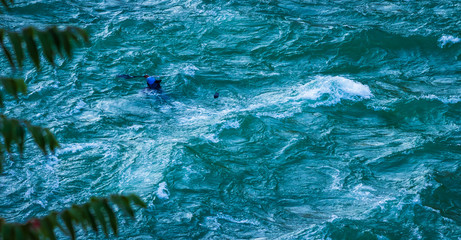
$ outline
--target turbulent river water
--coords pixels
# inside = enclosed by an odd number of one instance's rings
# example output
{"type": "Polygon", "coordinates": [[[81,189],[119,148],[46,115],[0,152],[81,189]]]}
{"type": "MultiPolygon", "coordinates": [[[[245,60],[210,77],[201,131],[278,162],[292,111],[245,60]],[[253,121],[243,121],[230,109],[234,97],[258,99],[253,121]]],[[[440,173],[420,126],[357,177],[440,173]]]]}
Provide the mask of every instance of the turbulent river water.
{"type": "MultiPolygon", "coordinates": [[[[23,157],[13,155],[4,161],[5,170],[0,176],[0,216],[10,221],[22,222],[87,200],[92,196],[106,196],[117,193],[137,193],[149,206],[145,209],[138,209],[135,221],[120,215],[120,233],[118,239],[427,239],[460,239],[461,233],[461,2],[444,0],[398,1],[233,0],[101,1],[19,1],[8,11],[1,11],[1,28],[16,30],[26,26],[71,25],[87,29],[91,36],[91,44],[76,50],[72,59],[59,60],[56,67],[45,65],[40,72],[29,66],[20,72],[11,72],[4,55],[0,63],[2,75],[25,77],[29,94],[18,101],[10,101],[2,111],[10,117],[29,119],[35,124],[51,128],[62,146],[54,155],[43,156],[30,140],[23,157]],[[146,91],[144,79],[119,79],[118,74],[163,74],[163,95],[146,91]],[[217,90],[220,98],[212,98],[217,90]]],[[[102,235],[86,234],[81,231],[81,239],[99,239],[102,235]]]]}

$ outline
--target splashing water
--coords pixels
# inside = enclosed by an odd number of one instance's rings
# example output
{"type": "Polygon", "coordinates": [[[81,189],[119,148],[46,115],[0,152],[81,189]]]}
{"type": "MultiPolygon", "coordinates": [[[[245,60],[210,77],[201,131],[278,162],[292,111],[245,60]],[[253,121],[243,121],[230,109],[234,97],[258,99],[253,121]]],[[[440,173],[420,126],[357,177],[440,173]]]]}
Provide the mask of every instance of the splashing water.
{"type": "MultiPolygon", "coordinates": [[[[5,160],[5,171],[0,177],[0,216],[9,221],[19,222],[88,200],[92,196],[105,196],[116,193],[137,193],[149,204],[147,209],[137,211],[137,220],[120,223],[120,239],[409,239],[457,239],[461,237],[460,202],[461,115],[460,54],[459,33],[461,5],[449,1],[347,1],[323,2],[290,0],[270,1],[95,1],[91,2],[40,0],[16,3],[6,14],[0,15],[5,28],[15,29],[21,26],[58,24],[84,26],[92,36],[92,44],[76,51],[73,60],[61,60],[57,67],[45,66],[40,72],[27,68],[23,73],[30,93],[16,104],[8,102],[3,110],[8,116],[29,119],[34,124],[50,128],[59,139],[61,147],[54,156],[44,157],[34,146],[28,146],[23,158],[13,155],[5,160]],[[124,79],[115,77],[124,74],[135,76],[144,74],[162,75],[162,93],[145,90],[145,79],[124,79]]],[[[0,62],[2,75],[10,75],[6,59],[0,62]]],[[[100,239],[90,232],[80,238],[100,239]]]]}

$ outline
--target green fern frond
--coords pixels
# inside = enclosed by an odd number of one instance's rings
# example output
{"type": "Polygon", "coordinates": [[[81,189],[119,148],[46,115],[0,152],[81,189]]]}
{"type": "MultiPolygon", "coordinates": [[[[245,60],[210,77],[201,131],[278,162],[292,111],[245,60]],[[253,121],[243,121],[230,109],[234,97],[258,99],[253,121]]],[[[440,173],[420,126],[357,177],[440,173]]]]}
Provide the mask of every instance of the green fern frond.
{"type": "Polygon", "coordinates": [[[35,142],[45,155],[49,152],[48,151],[54,152],[57,147],[59,147],[59,143],[49,129],[33,125],[29,122],[24,120],[9,118],[4,115],[0,115],[0,131],[3,136],[3,145],[7,152],[11,153],[13,152],[12,147],[14,145],[18,146],[18,151],[22,154],[24,147],[26,132],[30,133],[35,142]]]}
{"type": "Polygon", "coordinates": [[[56,228],[73,239],[76,239],[76,227],[80,227],[86,230],[89,226],[94,232],[99,233],[100,226],[107,238],[110,234],[109,225],[114,235],[118,235],[117,217],[114,210],[113,205],[120,207],[116,202],[123,202],[123,208],[131,208],[131,205],[138,205],[142,203],[141,205],[145,206],[144,202],[134,195],[125,196],[121,195],[114,195],[109,198],[93,198],[88,202],[82,205],[74,205],[70,208],[59,213],[53,212],[47,216],[38,219],[34,218],[24,224],[12,223],[7,223],[2,219],[0,219],[0,229],[3,240],[24,239],[49,239],[53,240],[56,239],[56,228]],[[134,196],[138,199],[135,201],[132,196],[134,196]]]}
{"type": "Polygon", "coordinates": [[[72,57],[72,54],[75,47],[89,42],[88,33],[83,29],[75,27],[68,27],[60,29],[55,26],[42,30],[32,27],[25,28],[20,32],[11,32],[0,29],[0,45],[12,68],[18,67],[22,69],[25,58],[25,52],[27,52],[35,67],[39,70],[41,63],[39,48],[42,51],[46,61],[53,65],[55,64],[55,56],[58,55],[62,57],[72,57]],[[11,46],[13,50],[11,50],[9,46],[11,46]],[[5,37],[7,34],[8,38],[5,37]]]}

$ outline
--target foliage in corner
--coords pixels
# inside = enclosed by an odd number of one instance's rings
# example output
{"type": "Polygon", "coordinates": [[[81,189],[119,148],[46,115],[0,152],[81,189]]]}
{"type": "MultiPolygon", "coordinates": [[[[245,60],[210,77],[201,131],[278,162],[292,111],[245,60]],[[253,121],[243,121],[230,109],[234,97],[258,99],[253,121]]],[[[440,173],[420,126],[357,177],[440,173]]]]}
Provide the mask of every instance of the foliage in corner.
{"type": "Polygon", "coordinates": [[[59,213],[54,212],[40,219],[36,218],[29,220],[26,224],[12,223],[5,223],[3,219],[0,219],[0,226],[1,236],[3,240],[23,240],[48,239],[53,240],[57,239],[55,229],[57,228],[63,233],[71,237],[71,239],[76,239],[76,231],[75,226],[80,226],[85,232],[90,229],[97,233],[99,232],[98,226],[101,226],[102,232],[108,237],[111,229],[114,235],[118,235],[118,226],[116,217],[113,206],[114,205],[123,212],[131,217],[134,217],[134,211],[131,204],[144,208],[146,207],[145,203],[138,197],[132,194],[127,196],[117,195],[113,195],[108,198],[93,198],[88,202],[82,205],[74,205],[70,208],[59,213]]]}
{"type": "Polygon", "coordinates": [[[29,132],[34,140],[45,155],[48,153],[47,148],[52,152],[59,146],[59,144],[54,136],[48,128],[41,128],[43,127],[32,125],[29,121],[24,120],[9,118],[7,116],[0,114],[0,130],[2,135],[4,139],[3,146],[0,145],[1,147],[5,148],[8,153],[12,153],[12,146],[15,145],[17,146],[19,152],[22,153],[24,149],[25,137],[26,132],[29,132]]]}
{"type": "MultiPolygon", "coordinates": [[[[42,30],[38,30],[32,27],[25,28],[20,32],[10,32],[0,29],[0,45],[10,65],[13,69],[17,66],[22,69],[25,58],[26,51],[36,68],[40,69],[40,55],[38,50],[40,45],[45,59],[54,66],[57,54],[62,57],[72,57],[72,51],[74,47],[89,41],[89,36],[85,30],[75,27],[70,27],[60,30],[55,26],[42,30]],[[6,42],[5,35],[9,36],[6,42]]],[[[59,145],[54,136],[49,129],[31,125],[27,120],[11,119],[1,114],[0,119],[0,128],[3,138],[3,142],[0,142],[0,154],[4,154],[4,149],[11,154],[11,145],[16,144],[20,153],[22,153],[24,144],[25,134],[27,131],[31,134],[34,141],[46,156],[48,147],[52,153],[59,145]]],[[[23,79],[17,79],[6,77],[0,77],[0,87],[4,91],[0,92],[0,107],[4,107],[4,101],[3,92],[8,93],[18,100],[19,94],[26,94],[27,88],[23,79]]],[[[0,161],[0,174],[2,171],[2,164],[0,161]]]]}
{"type": "Polygon", "coordinates": [[[9,2],[8,2],[5,0],[1,0],[2,5],[7,8],[9,7],[9,4],[13,4],[15,2],[13,0],[9,0],[9,2]]]}
{"type": "Polygon", "coordinates": [[[13,68],[17,67],[22,68],[25,58],[25,52],[27,52],[36,68],[40,69],[40,57],[38,49],[38,46],[41,46],[45,58],[50,64],[54,65],[56,55],[62,57],[67,56],[72,57],[72,51],[74,47],[89,42],[89,37],[86,31],[80,28],[74,27],[67,27],[61,30],[54,26],[43,30],[39,30],[35,28],[31,27],[24,28],[21,32],[6,31],[0,28],[0,45],[8,61],[13,68]],[[13,50],[7,47],[7,39],[13,50]],[[13,51],[14,51],[15,58],[13,58],[13,51]]]}
{"type": "MultiPolygon", "coordinates": [[[[55,228],[74,239],[76,238],[76,227],[80,226],[85,232],[88,228],[98,233],[100,227],[107,237],[111,228],[114,235],[118,234],[117,218],[112,206],[114,205],[123,212],[134,218],[134,211],[131,204],[144,208],[146,204],[136,195],[114,195],[109,198],[93,198],[88,202],[82,205],[75,205],[59,213],[53,212],[45,217],[32,219],[25,223],[9,223],[0,217],[0,239],[7,240],[34,239],[56,239],[55,228]]],[[[89,36],[85,30],[75,27],[60,28],[54,26],[41,30],[31,27],[27,27],[20,31],[9,31],[0,28],[0,46],[12,69],[22,69],[26,60],[26,53],[30,58],[35,68],[40,69],[41,61],[41,52],[48,63],[55,65],[56,56],[65,57],[72,57],[72,52],[75,47],[89,42],[89,36]]],[[[29,121],[7,117],[2,110],[5,104],[4,92],[11,95],[18,101],[20,94],[27,94],[27,88],[25,80],[0,76],[0,132],[2,136],[0,140],[0,175],[3,171],[2,166],[6,150],[8,154],[13,152],[14,147],[17,147],[19,153],[23,153],[26,140],[26,134],[29,133],[34,141],[45,155],[56,150],[59,144],[55,137],[49,129],[33,125],[29,121]]],[[[0,0],[3,6],[7,8],[15,1],[12,0],[0,0]]]]}

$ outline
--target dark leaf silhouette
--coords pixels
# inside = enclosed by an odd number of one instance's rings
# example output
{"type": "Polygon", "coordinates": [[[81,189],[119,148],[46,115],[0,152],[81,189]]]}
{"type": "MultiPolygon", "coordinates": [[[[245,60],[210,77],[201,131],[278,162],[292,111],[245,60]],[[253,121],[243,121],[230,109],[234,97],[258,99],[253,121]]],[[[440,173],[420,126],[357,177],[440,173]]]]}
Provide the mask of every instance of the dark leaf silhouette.
{"type": "Polygon", "coordinates": [[[54,136],[49,129],[35,126],[24,120],[16,119],[9,118],[4,115],[0,115],[0,131],[3,136],[4,140],[4,146],[7,152],[11,153],[13,144],[16,144],[20,153],[22,153],[24,147],[26,132],[29,132],[38,146],[45,155],[49,149],[52,153],[59,145],[59,144],[54,136]]]}
{"type": "Polygon", "coordinates": [[[19,32],[7,32],[4,30],[0,30],[0,44],[12,68],[15,68],[16,65],[22,69],[25,58],[25,52],[27,52],[35,67],[40,68],[41,61],[39,49],[40,46],[46,61],[55,66],[55,56],[58,55],[62,57],[72,57],[73,50],[76,46],[80,46],[84,43],[89,43],[89,38],[87,32],[81,28],[73,27],[68,27],[64,29],[58,29],[55,25],[44,30],[40,30],[33,27],[28,27],[19,32]],[[12,46],[15,58],[13,58],[12,51],[8,48],[8,44],[12,46]],[[8,35],[8,40],[9,41],[3,36],[8,35]]]}
{"type": "Polygon", "coordinates": [[[77,226],[87,229],[90,224],[93,231],[98,232],[98,225],[100,226],[107,237],[110,234],[107,220],[108,219],[113,234],[117,236],[118,232],[117,217],[111,205],[116,201],[124,199],[128,200],[128,205],[137,204],[146,205],[142,200],[138,199],[138,203],[136,203],[128,197],[121,195],[114,195],[109,198],[92,198],[89,202],[82,205],[74,205],[70,208],[59,213],[53,213],[40,219],[33,219],[24,224],[12,223],[5,223],[3,219],[0,219],[0,227],[3,239],[3,240],[22,239],[38,239],[40,235],[42,238],[54,240],[56,236],[55,232],[56,228],[73,239],[77,239],[76,230],[77,226]],[[62,226],[59,222],[64,223],[65,227],[62,226]],[[96,215],[96,219],[92,213],[92,211],[96,215]]]}
{"type": "MultiPolygon", "coordinates": [[[[55,231],[58,230],[76,240],[76,227],[81,227],[86,231],[89,227],[97,234],[99,225],[107,237],[111,228],[114,235],[118,233],[117,217],[111,205],[115,205],[124,212],[134,217],[134,212],[130,205],[132,204],[143,207],[147,206],[140,198],[135,195],[124,196],[114,195],[109,198],[92,198],[90,202],[80,205],[74,205],[70,208],[59,213],[53,212],[40,219],[34,218],[23,224],[17,223],[8,223],[0,217],[0,238],[4,240],[21,240],[56,239],[55,231]]],[[[33,27],[28,27],[19,32],[13,32],[0,29],[0,46],[13,70],[18,66],[21,70],[26,60],[26,51],[36,69],[39,69],[41,64],[41,50],[46,61],[54,66],[57,54],[61,57],[71,57],[75,47],[89,42],[89,36],[85,30],[75,27],[68,27],[63,29],[53,26],[41,31],[33,27]]],[[[24,152],[24,144],[28,133],[44,154],[55,151],[59,144],[55,137],[49,129],[33,125],[27,120],[16,119],[0,114],[0,132],[3,138],[0,142],[0,174],[2,173],[5,150],[9,153],[13,153],[13,147],[17,146],[19,153],[24,152]]],[[[3,91],[18,99],[20,93],[26,94],[27,88],[23,79],[0,77],[0,107],[4,107],[3,91]]],[[[15,1],[0,0],[3,6],[7,8],[15,1]]]]}
{"type": "Polygon", "coordinates": [[[8,93],[12,95],[17,99],[18,98],[18,94],[21,93],[26,94],[27,90],[27,87],[23,79],[19,79],[9,78],[0,77],[0,83],[4,90],[8,93]]]}

